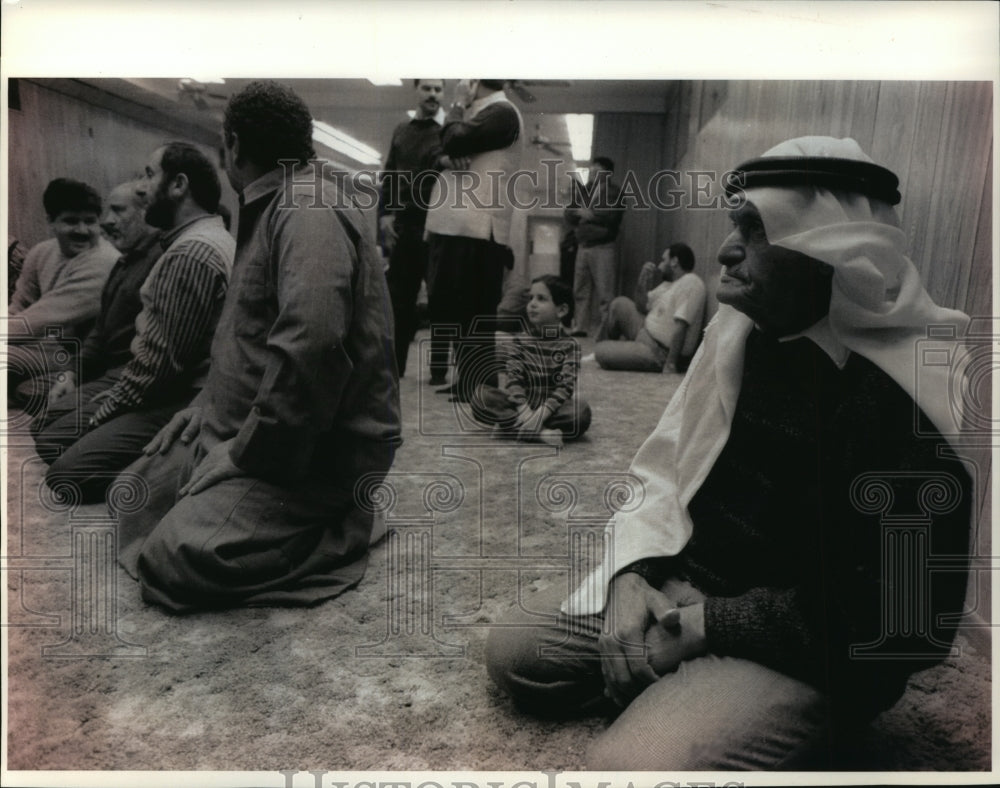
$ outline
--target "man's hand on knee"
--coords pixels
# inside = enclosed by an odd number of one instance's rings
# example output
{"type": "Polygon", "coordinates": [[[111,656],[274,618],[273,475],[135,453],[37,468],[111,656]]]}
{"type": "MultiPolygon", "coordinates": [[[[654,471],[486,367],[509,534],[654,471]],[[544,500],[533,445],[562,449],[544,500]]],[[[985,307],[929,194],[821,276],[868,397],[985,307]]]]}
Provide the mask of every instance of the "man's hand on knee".
{"type": "Polygon", "coordinates": [[[143,449],[145,455],[150,456],[156,453],[165,454],[179,436],[182,443],[189,444],[199,432],[201,423],[201,407],[190,407],[177,412],[172,418],[143,449]]]}
{"type": "Polygon", "coordinates": [[[660,678],[647,661],[646,632],[675,606],[666,595],[653,588],[639,575],[628,571],[616,577],[610,585],[605,620],[606,630],[600,637],[598,643],[607,695],[620,706],[624,707],[647,686],[660,678]]]}

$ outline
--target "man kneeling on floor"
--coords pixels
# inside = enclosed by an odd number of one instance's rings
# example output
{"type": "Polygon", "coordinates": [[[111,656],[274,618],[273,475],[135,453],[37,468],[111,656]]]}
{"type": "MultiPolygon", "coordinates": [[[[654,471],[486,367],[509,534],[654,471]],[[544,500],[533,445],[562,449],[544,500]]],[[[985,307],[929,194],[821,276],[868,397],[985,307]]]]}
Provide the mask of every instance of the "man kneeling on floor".
{"type": "Polygon", "coordinates": [[[140,476],[151,497],[141,512],[122,516],[120,523],[121,564],[141,582],[143,598],[176,611],[237,605],[315,604],[355,585],[363,577],[374,516],[354,488],[363,480],[378,481],[388,470],[400,441],[398,387],[393,356],[391,310],[374,240],[358,210],[342,208],[340,198],[313,172],[312,117],[298,95],[274,82],[254,82],[229,100],[223,130],[226,175],[240,196],[237,248],[231,281],[211,349],[211,362],[204,389],[147,446],[145,456],[123,473],[140,476]],[[298,161],[286,171],[278,161],[298,161]]]}
{"type": "MultiPolygon", "coordinates": [[[[962,337],[968,317],[933,305],[909,259],[893,206],[900,201],[895,175],[870,161],[853,140],[809,137],[785,142],[742,167],[746,200],[730,214],[735,227],[721,247],[720,306],[686,377],[630,468],[645,486],[642,504],[610,522],[604,563],[559,607],[560,589],[544,600],[522,599],[524,609],[559,615],[544,626],[524,615],[490,632],[486,660],[492,679],[526,709],[541,714],[595,712],[611,700],[624,711],[590,748],[588,766],[604,770],[723,770],[835,765],[843,735],[899,700],[910,675],[946,657],[954,632],[943,619],[963,611],[971,502],[971,478],[945,442],[960,430],[949,397],[952,374],[948,366],[921,366],[916,350],[930,326],[951,326],[962,337]],[[901,510],[930,512],[913,535],[882,523],[883,510],[894,497],[901,510]],[[956,571],[929,573],[926,555],[950,556],[956,571]],[[902,544],[911,536],[926,548],[907,550],[902,544]],[[915,605],[911,583],[922,588],[919,611],[915,605]],[[927,499],[932,486],[944,495],[936,504],[927,499]]],[[[958,351],[955,341],[941,340],[940,352],[958,351]]]]}

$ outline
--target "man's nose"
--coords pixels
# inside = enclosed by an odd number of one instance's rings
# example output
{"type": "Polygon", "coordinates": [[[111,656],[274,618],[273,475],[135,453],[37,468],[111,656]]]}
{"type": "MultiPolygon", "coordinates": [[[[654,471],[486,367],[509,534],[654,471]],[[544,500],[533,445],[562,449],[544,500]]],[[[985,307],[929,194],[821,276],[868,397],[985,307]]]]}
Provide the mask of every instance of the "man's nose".
{"type": "Polygon", "coordinates": [[[728,237],[724,241],[717,255],[718,262],[722,265],[727,267],[739,264],[745,259],[745,250],[738,233],[734,232],[728,237]]]}

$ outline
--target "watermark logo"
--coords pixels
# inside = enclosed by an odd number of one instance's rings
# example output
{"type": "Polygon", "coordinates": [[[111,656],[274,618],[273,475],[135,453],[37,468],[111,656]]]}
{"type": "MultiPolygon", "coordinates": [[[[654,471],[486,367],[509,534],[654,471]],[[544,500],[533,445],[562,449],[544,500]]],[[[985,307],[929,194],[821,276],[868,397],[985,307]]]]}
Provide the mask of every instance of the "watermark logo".
{"type": "Polygon", "coordinates": [[[284,779],[283,788],[717,788],[741,788],[744,784],[739,781],[716,782],[711,780],[696,780],[680,781],[625,774],[614,778],[605,775],[583,776],[578,773],[562,777],[563,771],[545,770],[515,775],[472,775],[457,777],[453,775],[433,774],[418,778],[375,776],[362,779],[346,779],[342,772],[320,769],[303,770],[283,769],[277,772],[284,779]]]}
{"type": "MultiPolygon", "coordinates": [[[[508,539],[487,549],[481,533],[480,548],[475,554],[447,554],[435,549],[435,530],[439,516],[453,514],[464,523],[483,522],[482,484],[472,491],[458,473],[373,474],[360,479],[354,491],[357,502],[364,510],[386,517],[385,568],[386,625],[380,641],[356,647],[357,657],[454,657],[464,655],[464,646],[446,641],[440,633],[468,628],[490,628],[498,623],[481,605],[471,612],[449,615],[434,611],[434,578],[441,572],[464,573],[483,582],[487,573],[504,579],[502,598],[516,600],[526,624],[546,627],[559,626],[561,619],[549,613],[531,611],[522,601],[523,578],[540,574],[562,578],[568,591],[588,577],[608,558],[612,549],[608,521],[618,512],[634,510],[646,498],[641,480],[632,474],[598,473],[545,473],[532,484],[531,463],[539,458],[539,447],[515,445],[509,447],[517,469],[508,500],[512,502],[508,539]],[[563,553],[539,552],[526,546],[521,535],[528,508],[550,520],[555,516],[561,520],[566,539],[563,553]],[[408,508],[400,504],[404,499],[412,503],[408,508]],[[412,501],[422,502],[414,509],[412,501]]],[[[493,450],[488,446],[449,447],[454,458],[481,467],[482,454],[493,450]]],[[[568,622],[566,632],[567,638],[575,631],[568,622]]]]}
{"type": "MultiPolygon", "coordinates": [[[[465,333],[456,323],[434,323],[429,336],[417,340],[418,375],[417,398],[417,427],[422,436],[445,438],[474,437],[512,437],[518,433],[514,423],[516,407],[511,402],[502,386],[546,380],[551,366],[554,372],[550,385],[557,386],[564,365],[579,369],[581,354],[578,342],[561,335],[557,326],[544,326],[536,337],[529,333],[529,324],[524,317],[476,316],[465,333]],[[447,390],[450,408],[440,409],[441,394],[428,385],[428,374],[446,377],[450,371],[452,384],[447,390]]],[[[577,380],[573,395],[559,407],[558,424],[563,438],[570,441],[587,430],[590,415],[577,380]]],[[[526,404],[536,408],[541,402],[531,401],[526,404]]]]}
{"type": "Polygon", "coordinates": [[[741,174],[733,171],[663,169],[644,175],[630,169],[622,173],[620,183],[611,188],[611,172],[601,172],[597,181],[583,185],[576,171],[569,170],[561,159],[541,160],[539,169],[518,169],[513,171],[437,170],[404,171],[371,169],[354,171],[338,169],[324,159],[310,160],[310,168],[302,169],[295,160],[281,160],[286,187],[280,209],[357,207],[365,211],[380,206],[389,213],[409,207],[422,211],[473,209],[477,211],[513,210],[517,211],[583,209],[595,211],[614,209],[637,211],[710,210],[738,208],[745,199],[741,186],[741,174]]]}
{"type": "MultiPolygon", "coordinates": [[[[8,385],[8,410],[0,418],[0,435],[10,441],[31,440],[31,425],[45,424],[54,437],[75,437],[82,434],[85,426],[77,419],[49,419],[50,406],[49,397],[54,385],[66,381],[68,374],[80,381],[80,355],[81,341],[74,337],[64,337],[62,327],[56,326],[47,327],[41,337],[31,340],[25,320],[15,316],[4,321],[5,333],[0,334],[0,366],[6,370],[8,385]]],[[[60,413],[78,412],[80,404],[79,388],[73,387],[55,404],[60,413]]]]}
{"type": "Polygon", "coordinates": [[[141,510],[148,501],[148,489],[144,480],[134,474],[114,474],[107,495],[107,508],[82,506],[83,494],[78,478],[68,474],[51,477],[37,486],[37,504],[50,515],[67,518],[69,529],[69,554],[36,554],[25,549],[23,527],[27,495],[22,495],[22,535],[19,553],[2,556],[1,570],[17,576],[6,626],[65,628],[68,623],[69,633],[64,641],[42,646],[42,656],[52,658],[133,658],[146,656],[147,647],[129,642],[119,634],[117,599],[118,518],[141,510]],[[39,614],[24,600],[25,574],[54,571],[68,573],[70,594],[68,622],[60,615],[39,614]]]}
{"type": "MultiPolygon", "coordinates": [[[[859,587],[844,594],[865,597],[861,589],[878,586],[880,593],[878,638],[870,642],[852,644],[849,651],[853,660],[916,660],[937,659],[944,655],[958,656],[960,650],[943,631],[955,628],[960,609],[940,610],[935,601],[937,589],[934,581],[950,574],[963,578],[967,560],[963,554],[935,553],[932,532],[936,520],[941,528],[950,525],[942,518],[958,511],[966,493],[960,481],[951,474],[902,471],[864,473],[855,479],[850,489],[850,503],[859,513],[878,516],[881,546],[879,564],[870,566],[860,563],[854,578],[859,587]]],[[[963,582],[956,595],[959,601],[964,594],[963,582]]]]}
{"type": "MultiPolygon", "coordinates": [[[[926,336],[916,342],[916,371],[915,388],[918,401],[922,393],[926,396],[945,396],[956,428],[943,436],[955,443],[970,445],[996,441],[1000,433],[1000,423],[991,411],[991,389],[995,374],[1000,368],[1000,339],[990,331],[991,322],[990,318],[973,318],[964,336],[959,336],[956,326],[949,324],[928,326],[926,336]],[[947,376],[947,389],[943,392],[928,389],[929,385],[942,375],[947,376]]],[[[915,409],[914,426],[917,435],[929,434],[921,421],[919,412],[915,409]]]]}

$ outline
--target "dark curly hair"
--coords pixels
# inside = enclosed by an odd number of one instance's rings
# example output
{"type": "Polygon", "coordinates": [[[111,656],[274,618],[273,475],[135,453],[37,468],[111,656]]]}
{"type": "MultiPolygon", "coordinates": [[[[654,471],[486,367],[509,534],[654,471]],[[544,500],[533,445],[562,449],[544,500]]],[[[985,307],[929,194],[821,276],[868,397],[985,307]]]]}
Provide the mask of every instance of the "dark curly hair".
{"type": "Polygon", "coordinates": [[[221,185],[217,169],[210,159],[193,145],[182,142],[171,142],[163,147],[160,164],[164,184],[172,181],[177,175],[182,173],[186,176],[192,198],[201,208],[210,213],[216,212],[221,196],[221,185]]]}
{"type": "Polygon", "coordinates": [[[47,186],[43,194],[43,205],[49,219],[53,220],[61,214],[68,211],[77,212],[92,212],[100,215],[102,211],[102,201],[96,190],[87,184],[69,178],[58,178],[51,181],[47,186]]]}
{"type": "Polygon", "coordinates": [[[677,258],[681,268],[685,271],[690,271],[694,269],[695,265],[695,257],[693,252],[689,246],[684,243],[673,243],[668,248],[668,256],[677,258]]]}
{"type": "Polygon", "coordinates": [[[303,164],[316,156],[312,141],[312,117],[308,108],[299,96],[288,87],[272,81],[253,81],[240,92],[230,98],[224,113],[223,131],[230,145],[233,132],[239,137],[241,155],[260,167],[274,168],[280,159],[293,159],[303,164]]]}

